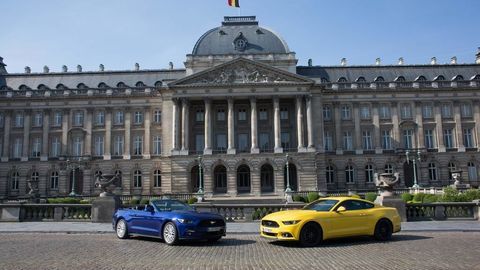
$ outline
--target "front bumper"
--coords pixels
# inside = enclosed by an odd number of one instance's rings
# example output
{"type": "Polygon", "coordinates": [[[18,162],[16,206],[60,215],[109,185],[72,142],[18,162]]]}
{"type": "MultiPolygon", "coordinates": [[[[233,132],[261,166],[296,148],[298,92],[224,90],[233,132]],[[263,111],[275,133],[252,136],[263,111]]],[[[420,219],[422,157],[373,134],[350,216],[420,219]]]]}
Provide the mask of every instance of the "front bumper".
{"type": "Polygon", "coordinates": [[[298,232],[300,227],[299,223],[294,225],[281,225],[278,227],[268,227],[261,225],[260,226],[260,235],[265,238],[269,239],[285,241],[297,241],[298,239],[298,232]]]}
{"type": "Polygon", "coordinates": [[[205,227],[187,226],[183,225],[185,226],[179,226],[179,239],[186,240],[194,240],[211,239],[221,237],[226,235],[226,228],[225,226],[217,227],[205,227]]]}

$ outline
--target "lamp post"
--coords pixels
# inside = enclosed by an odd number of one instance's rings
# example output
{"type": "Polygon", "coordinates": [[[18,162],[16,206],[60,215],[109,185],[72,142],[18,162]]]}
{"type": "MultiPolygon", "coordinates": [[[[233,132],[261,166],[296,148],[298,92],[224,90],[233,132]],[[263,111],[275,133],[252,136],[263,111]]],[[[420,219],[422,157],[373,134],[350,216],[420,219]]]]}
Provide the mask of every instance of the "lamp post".
{"type": "Polygon", "coordinates": [[[77,160],[70,160],[70,158],[66,157],[66,168],[67,170],[72,172],[72,180],[71,191],[69,194],[69,196],[77,196],[76,191],[75,193],[76,173],[76,169],[80,168],[85,165],[86,161],[87,163],[87,158],[85,158],[82,156],[81,156],[77,158],[79,159],[77,160]]]}
{"type": "Polygon", "coordinates": [[[421,161],[421,151],[419,150],[415,151],[411,151],[407,150],[405,153],[407,162],[410,163],[410,159],[413,163],[413,169],[414,183],[412,187],[412,188],[417,189],[421,186],[418,185],[416,168],[416,163],[417,161],[421,161]]]}
{"type": "Polygon", "coordinates": [[[203,194],[204,193],[203,188],[203,184],[202,169],[203,171],[202,162],[202,157],[200,156],[198,156],[199,175],[199,188],[197,193],[199,194],[203,194]]]}
{"type": "Polygon", "coordinates": [[[287,152],[286,157],[286,186],[285,193],[291,193],[292,191],[291,187],[290,186],[290,181],[289,177],[290,179],[289,172],[289,156],[287,152]]]}

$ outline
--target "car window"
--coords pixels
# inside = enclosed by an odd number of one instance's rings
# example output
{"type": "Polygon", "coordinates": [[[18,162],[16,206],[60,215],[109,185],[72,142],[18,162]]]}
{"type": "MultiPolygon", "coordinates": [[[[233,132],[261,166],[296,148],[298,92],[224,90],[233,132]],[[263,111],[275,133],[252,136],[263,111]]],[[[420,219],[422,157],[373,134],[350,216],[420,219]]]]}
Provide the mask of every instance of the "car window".
{"type": "Polygon", "coordinates": [[[331,210],[334,205],[338,203],[338,200],[320,200],[315,202],[314,202],[305,206],[304,209],[307,210],[323,211],[326,212],[331,210]]]}
{"type": "Polygon", "coordinates": [[[345,207],[347,211],[352,210],[360,210],[372,208],[375,206],[373,204],[361,201],[353,200],[349,200],[342,202],[338,207],[343,206],[345,207]]]}
{"type": "Polygon", "coordinates": [[[192,211],[194,210],[190,206],[179,201],[173,200],[157,200],[153,201],[153,203],[157,208],[160,211],[192,211]]]}

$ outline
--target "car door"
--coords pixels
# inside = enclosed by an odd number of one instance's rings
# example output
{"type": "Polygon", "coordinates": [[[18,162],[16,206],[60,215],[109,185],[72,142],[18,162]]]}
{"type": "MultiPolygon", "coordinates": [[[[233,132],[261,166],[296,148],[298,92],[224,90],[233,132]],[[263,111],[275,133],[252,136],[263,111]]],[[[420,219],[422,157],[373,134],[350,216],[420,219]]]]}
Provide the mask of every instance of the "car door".
{"type": "Polygon", "coordinates": [[[145,206],[144,210],[138,212],[139,219],[138,224],[142,231],[142,234],[152,236],[159,236],[160,232],[161,224],[163,220],[161,213],[161,212],[156,211],[152,206],[145,206]]]}
{"type": "Polygon", "coordinates": [[[334,211],[332,218],[332,224],[334,228],[331,234],[335,237],[341,237],[357,235],[363,235],[367,233],[368,226],[368,221],[371,215],[369,211],[365,209],[365,205],[362,201],[354,200],[346,200],[337,206],[335,210],[342,206],[345,207],[346,210],[342,212],[338,212],[334,211]]]}

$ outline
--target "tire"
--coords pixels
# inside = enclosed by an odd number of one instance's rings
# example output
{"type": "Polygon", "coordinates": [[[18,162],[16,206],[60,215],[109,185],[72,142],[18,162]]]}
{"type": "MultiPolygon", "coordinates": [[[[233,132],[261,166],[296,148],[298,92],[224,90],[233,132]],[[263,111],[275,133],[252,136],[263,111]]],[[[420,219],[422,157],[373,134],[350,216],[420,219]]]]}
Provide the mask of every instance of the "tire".
{"type": "Polygon", "coordinates": [[[119,219],[115,227],[116,234],[119,239],[125,239],[129,238],[127,222],[123,219],[119,219]]]}
{"type": "Polygon", "coordinates": [[[215,243],[216,242],[222,238],[223,237],[219,236],[214,238],[210,238],[206,241],[210,243],[215,243]]]}
{"type": "Polygon", "coordinates": [[[175,245],[177,242],[178,244],[178,232],[174,223],[172,222],[167,222],[163,228],[162,233],[163,238],[166,244],[171,245],[175,245]]]}
{"type": "Polygon", "coordinates": [[[386,241],[391,240],[392,236],[392,227],[391,222],[385,219],[382,219],[378,221],[375,227],[374,238],[378,241],[386,241]]]}
{"type": "Polygon", "coordinates": [[[311,247],[319,245],[323,237],[321,228],[318,224],[311,222],[304,225],[301,230],[299,240],[301,245],[305,247],[311,247]]]}

